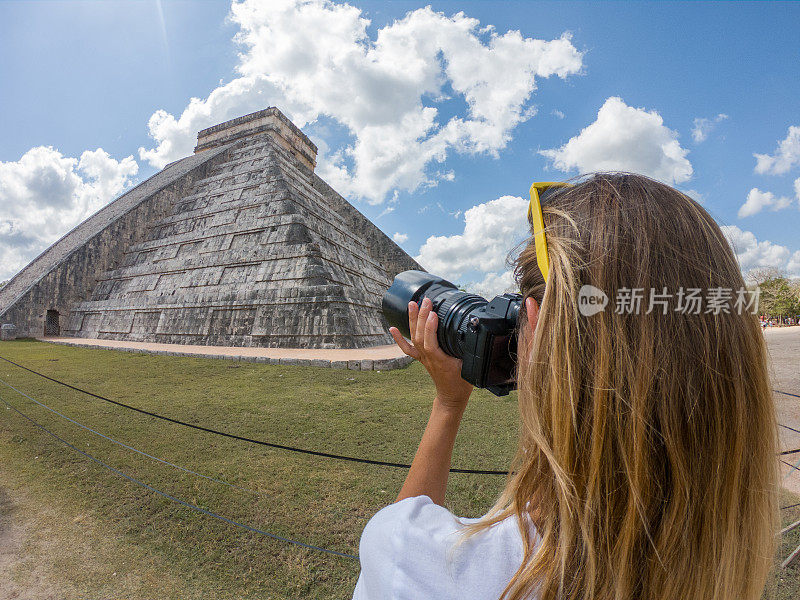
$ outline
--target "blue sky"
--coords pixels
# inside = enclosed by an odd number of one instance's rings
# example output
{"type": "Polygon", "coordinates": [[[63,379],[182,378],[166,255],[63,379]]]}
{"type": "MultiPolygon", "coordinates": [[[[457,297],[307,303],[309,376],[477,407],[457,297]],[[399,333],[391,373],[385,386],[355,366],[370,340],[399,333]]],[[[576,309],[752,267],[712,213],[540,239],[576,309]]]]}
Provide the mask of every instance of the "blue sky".
{"type": "Polygon", "coordinates": [[[800,74],[800,4],[392,2],[301,2],[243,3],[234,11],[224,2],[0,2],[0,279],[6,279],[83,218],[170,161],[190,153],[197,129],[275,104],[307,132],[322,150],[318,171],[426,267],[490,293],[509,282],[503,259],[525,228],[521,206],[531,181],[568,177],[589,169],[616,168],[645,172],[678,187],[701,201],[724,228],[745,270],[770,264],[800,277],[800,128],[800,74]]]}

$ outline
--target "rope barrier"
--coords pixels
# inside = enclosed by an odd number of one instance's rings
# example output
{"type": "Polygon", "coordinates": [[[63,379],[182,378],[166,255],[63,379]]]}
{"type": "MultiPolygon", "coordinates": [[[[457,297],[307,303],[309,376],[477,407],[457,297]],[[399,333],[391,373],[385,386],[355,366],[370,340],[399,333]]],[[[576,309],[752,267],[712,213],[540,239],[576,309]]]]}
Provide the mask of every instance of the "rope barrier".
{"type": "Polygon", "coordinates": [[[223,480],[199,473],[157,457],[154,456],[118,441],[95,430],[71,418],[39,401],[4,381],[0,378],[0,382],[4,385],[38,405],[76,425],[115,444],[144,456],[158,462],[178,469],[185,472],[229,487],[257,495],[264,496],[259,492],[230,483],[223,480]]]}
{"type": "Polygon", "coordinates": [[[171,495],[145,483],[107,464],[99,459],[75,446],[49,430],[21,411],[0,397],[0,401],[37,427],[52,437],[108,470],[125,479],[187,508],[251,532],[266,536],[272,539],[305,548],[345,558],[358,560],[358,556],[340,552],[320,547],[277,535],[242,523],[210,511],[171,495]]]}
{"type": "Polygon", "coordinates": [[[781,459],[780,462],[790,467],[790,469],[784,477],[783,481],[785,482],[794,471],[800,472],[800,460],[796,463],[794,465],[785,461],[781,459]]]}
{"type": "MultiPolygon", "coordinates": [[[[793,454],[800,453],[800,448],[784,451],[779,453],[780,456],[790,455],[793,454]]],[[[778,423],[779,426],[794,432],[800,434],[800,430],[797,429],[784,424],[778,423]]],[[[773,392],[789,396],[796,397],[800,398],[799,395],[781,391],[777,390],[773,390],[773,392]]]]}
{"type": "MultiPolygon", "coordinates": [[[[298,453],[359,463],[408,469],[412,465],[408,464],[354,457],[299,448],[245,437],[185,422],[139,408],[114,400],[105,397],[56,379],[0,356],[1,360],[50,381],[86,395],[156,418],[202,431],[246,442],[298,453]]],[[[453,473],[491,475],[507,475],[508,471],[498,470],[486,470],[455,468],[448,470],[453,473]]],[[[800,448],[779,452],[780,456],[800,453],[800,448]]],[[[800,395],[776,390],[772,392],[800,398],[800,395]]],[[[799,434],[800,430],[780,423],[778,425],[799,434]]]]}
{"type": "MultiPolygon", "coordinates": [[[[412,466],[407,464],[354,457],[304,449],[250,438],[213,429],[189,423],[162,415],[107,398],[53,378],[0,356],[0,360],[4,361],[45,379],[94,398],[144,414],[159,419],[209,433],[237,440],[278,449],[315,456],[359,463],[408,469],[412,466]]],[[[507,475],[508,471],[498,470],[485,470],[452,468],[448,471],[452,473],[492,475],[507,475]]]]}
{"type": "Polygon", "coordinates": [[[795,470],[800,472],[800,459],[793,465],[781,459],[780,458],[780,462],[790,467],[785,476],[784,476],[782,481],[785,483],[795,470]]]}
{"type": "MultiPolygon", "coordinates": [[[[0,397],[0,401],[41,430],[106,469],[125,479],[187,508],[248,531],[290,544],[340,557],[358,560],[358,556],[327,549],[277,535],[233,520],[175,497],[145,483],[113,467],[75,446],[49,430],[21,411],[0,397]]],[[[410,469],[410,465],[352,457],[297,448],[244,437],[192,424],[155,413],[104,397],[53,378],[0,356],[0,360],[4,361],[45,379],[81,393],[149,416],[210,433],[264,446],[323,457],[362,463],[410,469]]],[[[259,495],[256,491],[241,487],[223,480],[199,473],[149,454],[118,441],[91,428],[42,403],[1,379],[0,383],[49,411],[94,434],[120,446],[163,464],[173,467],[190,474],[233,488],[259,495]]],[[[478,474],[508,474],[504,471],[461,469],[451,468],[450,472],[478,474]]],[[[800,471],[800,461],[793,465],[781,459],[780,462],[790,467],[787,477],[794,471],[800,471]]],[[[777,393],[800,398],[800,395],[777,390],[772,390],[777,393]]],[[[781,456],[800,452],[800,448],[779,453],[781,456]]],[[[783,424],[778,425],[800,434],[799,430],[783,424]]],[[[800,503],[782,507],[781,510],[799,507],[800,503]]]]}
{"type": "Polygon", "coordinates": [[[778,425],[796,433],[800,434],[800,430],[797,429],[786,425],[782,424],[779,423],[778,425]]]}

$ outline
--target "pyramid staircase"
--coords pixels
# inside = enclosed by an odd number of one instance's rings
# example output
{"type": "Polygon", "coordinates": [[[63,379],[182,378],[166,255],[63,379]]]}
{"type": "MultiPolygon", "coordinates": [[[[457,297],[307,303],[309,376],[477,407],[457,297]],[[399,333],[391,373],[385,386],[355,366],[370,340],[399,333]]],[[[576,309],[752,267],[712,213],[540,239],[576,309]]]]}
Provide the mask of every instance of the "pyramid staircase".
{"type": "MultiPolygon", "coordinates": [[[[363,233],[351,230],[351,221],[316,187],[312,164],[272,131],[251,131],[235,140],[231,148],[209,169],[208,174],[171,200],[165,216],[147,223],[143,240],[126,248],[119,266],[101,274],[87,299],[72,306],[62,334],[67,336],[185,344],[310,348],[360,348],[392,342],[380,311],[380,300],[395,274],[374,259],[363,233]]],[[[408,257],[408,269],[417,265],[408,257]]],[[[226,123],[211,129],[226,129],[226,123]]]]}

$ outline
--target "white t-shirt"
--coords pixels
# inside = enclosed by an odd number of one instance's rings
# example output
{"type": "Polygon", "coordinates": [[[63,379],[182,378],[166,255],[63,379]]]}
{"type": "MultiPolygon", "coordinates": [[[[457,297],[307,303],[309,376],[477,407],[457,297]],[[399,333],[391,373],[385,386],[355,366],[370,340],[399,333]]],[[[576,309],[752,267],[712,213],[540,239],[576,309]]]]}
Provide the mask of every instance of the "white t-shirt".
{"type": "Polygon", "coordinates": [[[375,514],[365,527],[360,540],[360,553],[361,571],[352,600],[497,600],[521,564],[523,557],[523,544],[516,518],[507,518],[489,529],[473,536],[456,548],[455,544],[461,539],[462,524],[474,522],[479,519],[459,519],[443,507],[435,504],[426,495],[406,499],[386,507],[375,514]]]}

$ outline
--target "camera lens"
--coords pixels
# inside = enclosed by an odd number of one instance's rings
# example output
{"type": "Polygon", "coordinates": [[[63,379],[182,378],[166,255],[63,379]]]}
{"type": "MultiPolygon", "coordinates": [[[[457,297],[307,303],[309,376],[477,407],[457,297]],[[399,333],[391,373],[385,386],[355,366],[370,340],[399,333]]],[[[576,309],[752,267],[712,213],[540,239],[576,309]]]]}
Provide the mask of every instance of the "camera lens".
{"type": "Polygon", "coordinates": [[[478,295],[464,292],[448,281],[424,272],[411,270],[398,274],[382,301],[382,309],[387,322],[398,329],[405,337],[410,338],[408,308],[409,302],[421,303],[424,298],[429,298],[438,317],[437,337],[439,345],[445,353],[462,360],[461,377],[476,386],[484,388],[497,395],[505,395],[516,387],[516,367],[517,321],[522,298],[519,294],[506,293],[495,297],[491,302],[478,295]]]}
{"type": "Polygon", "coordinates": [[[489,302],[479,295],[467,293],[457,289],[455,285],[444,279],[424,272],[409,270],[397,275],[392,285],[383,297],[382,304],[383,313],[389,325],[397,328],[405,337],[410,338],[408,319],[408,303],[412,301],[419,303],[426,297],[431,300],[433,309],[439,317],[437,336],[439,344],[444,352],[459,359],[463,359],[465,331],[469,324],[469,315],[489,302]]]}

